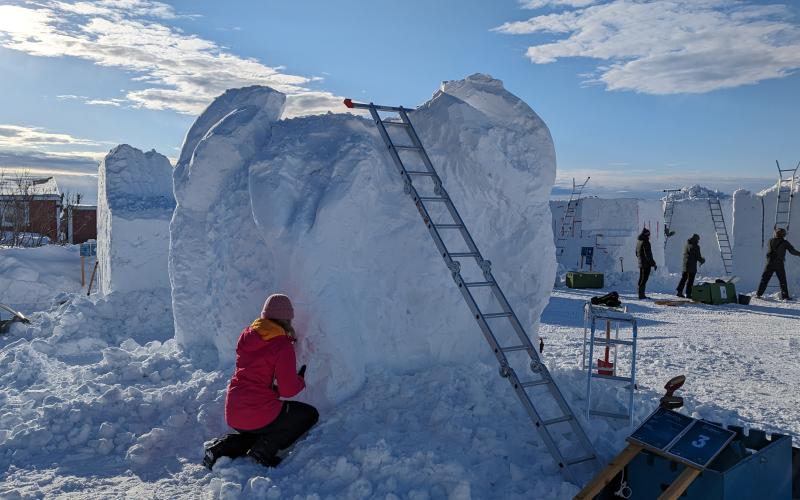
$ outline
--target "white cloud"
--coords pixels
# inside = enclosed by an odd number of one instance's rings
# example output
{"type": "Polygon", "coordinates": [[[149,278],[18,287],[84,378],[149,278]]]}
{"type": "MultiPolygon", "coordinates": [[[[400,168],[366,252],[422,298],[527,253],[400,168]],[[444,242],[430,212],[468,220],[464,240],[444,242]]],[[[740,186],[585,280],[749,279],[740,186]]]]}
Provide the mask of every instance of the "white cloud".
{"type": "Polygon", "coordinates": [[[56,145],[67,146],[100,146],[102,143],[86,139],[77,138],[65,133],[58,133],[48,132],[41,128],[6,124],[0,124],[0,148],[18,149],[19,148],[30,148],[51,147],[56,145]]]}
{"type": "MultiPolygon", "coordinates": [[[[560,58],[585,57],[603,61],[588,81],[603,84],[608,90],[628,90],[652,94],[700,93],[754,83],[767,79],[785,77],[800,68],[800,26],[797,12],[788,6],[751,4],[736,0],[613,0],[582,8],[577,1],[564,1],[562,5],[572,3],[575,8],[556,13],[536,16],[526,21],[505,23],[493,30],[508,34],[548,34],[559,38],[548,43],[542,43],[529,47],[526,55],[536,64],[554,63],[560,58]]],[[[526,3],[555,5],[553,1],[534,1],[526,3]]]]}
{"type": "MultiPolygon", "coordinates": [[[[97,65],[122,69],[134,73],[132,79],[145,87],[126,91],[125,97],[134,106],[160,110],[171,110],[187,114],[198,114],[215,97],[229,88],[253,85],[268,85],[287,94],[300,104],[307,102],[316,107],[326,100],[330,105],[321,110],[344,111],[339,98],[327,92],[311,90],[307,85],[320,79],[287,73],[284,68],[268,66],[255,59],[237,56],[214,42],[187,33],[163,23],[178,16],[171,7],[163,3],[144,0],[99,0],[76,2],[51,1],[40,4],[0,5],[0,46],[41,57],[73,57],[91,61],[97,65]]],[[[113,99],[86,99],[86,103],[112,105],[113,99]]],[[[308,114],[307,110],[297,109],[294,114],[308,114]]]]}
{"type": "Polygon", "coordinates": [[[545,7],[584,7],[595,3],[599,0],[520,0],[520,4],[522,8],[531,9],[537,9],[545,7]]]}

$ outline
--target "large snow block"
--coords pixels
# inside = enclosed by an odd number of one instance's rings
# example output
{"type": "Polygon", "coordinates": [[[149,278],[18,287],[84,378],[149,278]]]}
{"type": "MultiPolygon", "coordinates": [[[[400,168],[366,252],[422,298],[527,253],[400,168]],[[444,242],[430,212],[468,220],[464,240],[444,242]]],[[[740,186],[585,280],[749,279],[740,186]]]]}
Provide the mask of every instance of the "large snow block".
{"type": "MultiPolygon", "coordinates": [[[[651,241],[654,257],[657,263],[663,263],[664,235],[660,229],[663,222],[663,213],[660,201],[621,198],[617,199],[583,198],[578,203],[576,214],[573,224],[565,230],[566,244],[564,251],[558,258],[559,264],[570,270],[581,268],[581,248],[586,247],[594,248],[592,269],[612,275],[625,272],[633,274],[638,273],[638,260],[635,254],[638,235],[645,226],[652,231],[651,241]]],[[[553,216],[552,225],[553,235],[557,238],[562,227],[567,201],[551,201],[550,205],[553,216]]]]}
{"type": "MultiPolygon", "coordinates": [[[[442,362],[474,361],[482,352],[491,355],[401,181],[371,120],[352,115],[325,115],[279,120],[285,97],[271,88],[253,87],[227,91],[200,116],[188,135],[175,172],[175,189],[178,205],[172,222],[170,264],[177,340],[197,355],[212,352],[224,370],[233,364],[238,333],[257,316],[264,298],[273,291],[287,293],[295,302],[298,356],[307,364],[310,397],[319,402],[340,400],[360,387],[368,364],[403,371],[442,362]]],[[[503,88],[502,83],[484,75],[447,83],[409,116],[461,214],[523,323],[534,333],[555,277],[555,261],[548,198],[555,174],[554,148],[548,129],[531,108],[503,88]]]]}
{"type": "MultiPolygon", "coordinates": [[[[720,251],[714,223],[707,198],[686,198],[675,201],[672,223],[669,228],[674,234],[668,238],[665,247],[665,262],[667,269],[671,272],[678,273],[682,272],[683,258],[683,250],[689,238],[694,234],[699,234],[701,252],[706,261],[699,269],[700,273],[707,276],[723,276],[727,274],[725,270],[720,251]]],[[[733,203],[731,198],[727,197],[720,200],[724,220],[733,249],[734,259],[736,254],[735,245],[736,237],[732,231],[733,211],[733,203]]],[[[702,192],[698,196],[706,196],[706,192],[702,192]]]]}
{"type": "Polygon", "coordinates": [[[169,247],[169,223],[175,204],[172,188],[172,168],[168,158],[154,151],[145,153],[128,145],[120,145],[110,151],[100,164],[98,184],[98,285],[100,293],[140,291],[169,288],[167,266],[169,247]]]}

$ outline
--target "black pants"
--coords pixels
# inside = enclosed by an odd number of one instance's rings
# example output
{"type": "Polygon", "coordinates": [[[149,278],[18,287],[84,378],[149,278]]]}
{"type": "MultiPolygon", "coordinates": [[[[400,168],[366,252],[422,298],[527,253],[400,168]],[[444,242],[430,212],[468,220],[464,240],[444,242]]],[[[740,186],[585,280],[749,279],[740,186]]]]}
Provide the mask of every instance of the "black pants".
{"type": "Polygon", "coordinates": [[[684,285],[685,287],[685,295],[690,298],[692,290],[694,281],[696,276],[696,272],[683,272],[679,283],[677,289],[678,294],[684,292],[684,285]]]}
{"type": "Polygon", "coordinates": [[[262,428],[254,430],[243,430],[235,429],[240,433],[227,435],[214,445],[219,451],[218,455],[233,458],[245,456],[252,448],[260,457],[272,457],[280,450],[287,448],[291,445],[317,423],[319,416],[318,411],[312,406],[298,401],[284,401],[282,410],[273,422],[262,428]]]}
{"type": "Polygon", "coordinates": [[[789,298],[788,288],[785,268],[783,264],[780,264],[767,264],[762,274],[762,277],[758,288],[757,295],[760,296],[764,293],[771,278],[774,272],[777,275],[780,284],[781,294],[782,298],[789,298]]]}
{"type": "Polygon", "coordinates": [[[645,297],[645,292],[646,284],[649,278],[651,270],[651,267],[640,267],[640,276],[638,282],[638,295],[640,299],[645,297]]]}

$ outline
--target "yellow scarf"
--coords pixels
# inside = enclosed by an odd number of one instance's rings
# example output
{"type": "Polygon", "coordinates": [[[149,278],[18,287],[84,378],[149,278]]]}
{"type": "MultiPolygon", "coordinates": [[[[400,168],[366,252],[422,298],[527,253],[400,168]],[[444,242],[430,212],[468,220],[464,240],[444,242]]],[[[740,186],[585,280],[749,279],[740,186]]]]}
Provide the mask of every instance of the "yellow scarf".
{"type": "Polygon", "coordinates": [[[249,326],[258,333],[260,337],[264,342],[280,336],[285,336],[286,334],[285,330],[278,324],[268,319],[258,318],[249,326]]]}

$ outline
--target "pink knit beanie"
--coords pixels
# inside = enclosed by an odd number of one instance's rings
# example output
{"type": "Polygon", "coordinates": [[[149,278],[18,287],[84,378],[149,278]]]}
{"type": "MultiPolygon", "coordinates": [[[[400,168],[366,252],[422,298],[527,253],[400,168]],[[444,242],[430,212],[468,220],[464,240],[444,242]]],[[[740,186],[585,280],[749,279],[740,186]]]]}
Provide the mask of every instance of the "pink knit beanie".
{"type": "Polygon", "coordinates": [[[270,319],[290,320],[294,318],[294,313],[292,304],[288,296],[281,294],[272,294],[265,301],[261,314],[261,318],[265,319],[272,318],[270,319]]]}

